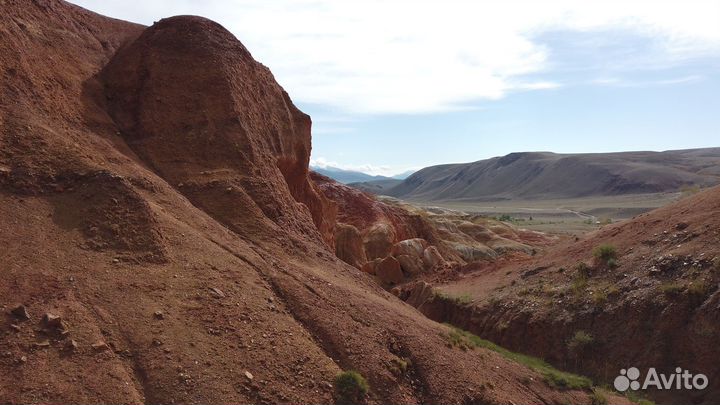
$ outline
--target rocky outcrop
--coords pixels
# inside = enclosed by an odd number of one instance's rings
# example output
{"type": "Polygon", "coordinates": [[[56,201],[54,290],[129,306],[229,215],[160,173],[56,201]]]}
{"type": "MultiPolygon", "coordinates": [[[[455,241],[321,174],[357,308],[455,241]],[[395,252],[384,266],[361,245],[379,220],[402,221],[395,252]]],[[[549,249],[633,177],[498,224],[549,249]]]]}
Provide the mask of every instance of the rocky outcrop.
{"type": "Polygon", "coordinates": [[[293,230],[302,235],[316,235],[332,245],[334,222],[334,205],[317,191],[308,178],[311,121],[309,117],[297,109],[266,67],[254,61],[247,49],[219,24],[199,18],[175,17],[162,20],[146,30],[134,41],[116,54],[102,73],[109,112],[134,151],[155,170],[199,206],[206,208],[238,230],[245,228],[249,219],[259,216],[269,218],[280,227],[293,230]],[[243,205],[215,210],[216,202],[226,196],[244,201],[243,205]]]}
{"type": "Polygon", "coordinates": [[[365,249],[362,237],[358,229],[351,225],[341,223],[337,223],[334,236],[335,242],[335,252],[337,257],[347,263],[357,268],[361,268],[367,261],[367,257],[365,253],[365,249]]]}
{"type": "Polygon", "coordinates": [[[372,226],[365,234],[363,242],[366,255],[368,259],[385,258],[390,254],[396,237],[395,230],[389,224],[383,223],[379,223],[372,226]]]}
{"type": "Polygon", "coordinates": [[[445,261],[441,254],[435,246],[428,246],[423,252],[422,260],[426,268],[433,269],[438,267],[442,265],[445,261]]]}
{"type": "Polygon", "coordinates": [[[395,285],[401,283],[404,279],[400,263],[394,257],[390,256],[380,260],[375,266],[375,274],[382,283],[388,285],[395,285]]]}
{"type": "MultiPolygon", "coordinates": [[[[468,263],[480,261],[493,261],[504,255],[533,255],[538,250],[557,242],[556,238],[537,232],[517,229],[507,224],[476,215],[470,215],[454,211],[438,209],[428,211],[392,200],[383,200],[334,181],[312,171],[311,177],[318,187],[338,208],[338,223],[354,227],[362,235],[365,258],[355,247],[350,255],[347,242],[343,241],[341,246],[336,246],[336,255],[352,265],[374,274],[375,264],[366,264],[364,260],[371,261],[388,257],[394,257],[400,264],[405,280],[410,280],[445,269],[457,268],[468,263]]],[[[348,239],[347,229],[343,226],[337,228],[336,238],[348,239]]]]}

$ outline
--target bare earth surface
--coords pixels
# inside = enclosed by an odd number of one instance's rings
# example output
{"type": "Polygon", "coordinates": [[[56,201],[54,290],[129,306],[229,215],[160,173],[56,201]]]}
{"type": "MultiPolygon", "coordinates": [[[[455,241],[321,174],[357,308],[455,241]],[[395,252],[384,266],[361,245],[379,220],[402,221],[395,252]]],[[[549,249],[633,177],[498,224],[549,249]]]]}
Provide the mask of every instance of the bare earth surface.
{"type": "MultiPolygon", "coordinates": [[[[629,220],[606,226],[578,240],[567,240],[535,258],[469,265],[459,275],[445,281],[436,280],[435,288],[439,295],[425,295],[425,299],[411,298],[412,303],[433,319],[454,324],[511,349],[541,357],[560,367],[578,371],[610,384],[621,368],[633,366],[643,369],[653,367],[670,374],[678,367],[707,375],[710,383],[707,389],[700,391],[652,391],[645,393],[661,403],[715,404],[720,400],[720,368],[717,363],[718,316],[720,305],[720,221],[720,188],[716,187],[629,220]],[[593,250],[602,244],[614,246],[616,253],[616,265],[610,266],[593,257],[593,250]],[[593,338],[579,348],[571,344],[580,330],[593,338]]],[[[406,300],[410,291],[425,291],[428,286],[407,287],[406,300]]]]}
{"type": "Polygon", "coordinates": [[[0,0],[0,215],[0,404],[118,403],[334,403],[333,378],[343,370],[358,369],[370,382],[367,403],[510,404],[591,403],[590,391],[552,389],[535,371],[486,349],[464,350],[447,345],[448,328],[431,320],[380,287],[372,277],[334,257],[336,208],[308,178],[311,119],[296,108],[265,67],[256,62],[238,40],[217,24],[195,16],[164,19],[149,28],[103,17],[58,0],[0,0]],[[409,364],[406,370],[397,369],[398,359],[409,364]]]}

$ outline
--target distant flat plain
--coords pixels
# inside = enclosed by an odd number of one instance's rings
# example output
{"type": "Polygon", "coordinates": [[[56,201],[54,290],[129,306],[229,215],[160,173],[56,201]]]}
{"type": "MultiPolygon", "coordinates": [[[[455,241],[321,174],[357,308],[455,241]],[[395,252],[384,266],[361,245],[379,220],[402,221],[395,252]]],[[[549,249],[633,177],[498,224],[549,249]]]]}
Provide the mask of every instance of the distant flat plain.
{"type": "Polygon", "coordinates": [[[462,200],[424,202],[418,201],[405,201],[411,204],[425,208],[435,207],[499,218],[505,216],[504,219],[522,228],[552,233],[578,235],[594,230],[607,223],[621,221],[681,199],[687,194],[679,192],[671,193],[637,194],[611,196],[601,196],[561,199],[535,200],[468,201],[462,200]]]}

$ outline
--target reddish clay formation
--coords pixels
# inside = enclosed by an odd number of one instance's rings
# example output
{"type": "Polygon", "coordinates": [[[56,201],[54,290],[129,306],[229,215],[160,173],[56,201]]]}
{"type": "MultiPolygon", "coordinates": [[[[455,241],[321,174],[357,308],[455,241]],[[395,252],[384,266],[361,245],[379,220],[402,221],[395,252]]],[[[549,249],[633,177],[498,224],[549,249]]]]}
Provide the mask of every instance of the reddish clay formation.
{"type": "Polygon", "coordinates": [[[483,268],[457,281],[437,286],[445,297],[466,297],[463,303],[437,297],[425,283],[407,287],[402,296],[432,319],[457,325],[511,349],[539,356],[561,367],[574,369],[610,384],[621,368],[633,366],[645,370],[652,366],[669,375],[678,367],[706,375],[711,383],[706,390],[666,390],[647,393],[662,403],[685,403],[712,404],[720,402],[720,368],[716,361],[720,356],[718,324],[720,320],[720,218],[720,188],[716,187],[673,204],[602,229],[582,240],[557,246],[538,258],[521,260],[483,268]],[[603,245],[613,246],[615,253],[612,260],[593,257],[593,251],[603,245]],[[591,341],[579,344],[576,335],[581,331],[592,336],[591,341]]]}
{"type": "MultiPolygon", "coordinates": [[[[148,28],[107,18],[57,0],[1,0],[0,35],[0,246],[4,247],[0,281],[0,354],[0,403],[330,403],[335,400],[332,381],[343,370],[356,369],[370,381],[366,403],[590,403],[590,391],[559,391],[546,384],[538,373],[484,349],[465,351],[447,346],[447,330],[380,288],[370,276],[340,261],[328,249],[335,227],[333,206],[307,180],[307,161],[310,151],[310,119],[296,109],[266,68],[257,63],[233,36],[217,24],[198,17],[174,17],[148,28]]],[[[422,237],[432,243],[427,235],[407,233],[400,238],[422,237]]]]}
{"type": "Polygon", "coordinates": [[[371,274],[376,275],[381,283],[386,286],[396,285],[416,278],[433,279],[437,273],[442,273],[444,277],[457,273],[458,268],[468,263],[473,264],[479,261],[494,261],[502,256],[515,255],[525,256],[536,253],[538,249],[555,243],[557,239],[538,232],[519,230],[506,224],[478,216],[449,211],[435,213],[395,201],[382,201],[371,195],[339,183],[312,171],[310,176],[326,196],[338,206],[335,254],[346,262],[371,274]],[[398,275],[395,271],[377,273],[377,266],[385,257],[393,257],[399,264],[403,274],[398,275]]]}

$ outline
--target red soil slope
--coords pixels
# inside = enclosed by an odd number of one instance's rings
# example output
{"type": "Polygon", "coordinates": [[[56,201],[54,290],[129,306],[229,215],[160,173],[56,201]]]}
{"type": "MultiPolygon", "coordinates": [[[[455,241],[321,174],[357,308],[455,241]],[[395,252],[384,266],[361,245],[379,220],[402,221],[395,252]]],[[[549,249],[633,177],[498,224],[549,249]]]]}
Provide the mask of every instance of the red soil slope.
{"type": "Polygon", "coordinates": [[[632,366],[645,370],[651,366],[670,374],[678,367],[706,375],[710,383],[707,389],[700,391],[677,390],[647,393],[663,403],[700,403],[714,404],[720,402],[720,348],[716,343],[720,337],[720,288],[720,188],[716,187],[624,222],[605,227],[585,239],[554,248],[542,257],[485,269],[455,282],[439,286],[446,294],[467,296],[475,301],[470,305],[457,305],[451,302],[415,302],[430,318],[454,323],[510,348],[543,357],[556,364],[593,375],[610,383],[621,368],[632,366]],[[607,266],[593,258],[593,249],[608,243],[617,249],[617,267],[607,266]],[[579,330],[594,336],[594,341],[579,354],[567,344],[579,330]],[[585,277],[577,263],[586,263],[585,277]]]}
{"type": "Polygon", "coordinates": [[[535,372],[484,350],[464,351],[447,347],[446,329],[379,288],[371,278],[337,259],[328,248],[334,215],[333,205],[317,193],[307,177],[311,121],[294,107],[267,69],[257,63],[233,36],[216,24],[197,17],[177,17],[161,21],[149,28],[106,18],[57,0],[3,0],[0,36],[0,245],[3,249],[0,272],[0,403],[332,403],[332,380],[341,370],[356,369],[370,380],[369,403],[590,403],[588,392],[552,390],[535,372]],[[411,364],[404,373],[395,366],[402,357],[411,364]]]}

